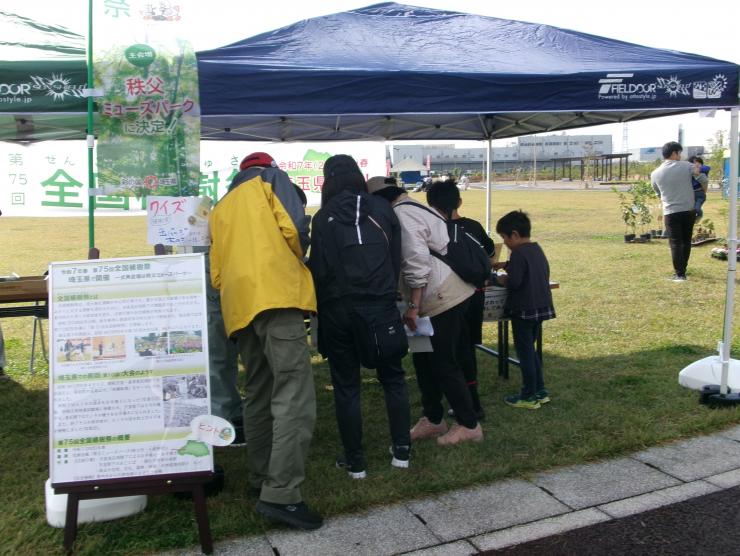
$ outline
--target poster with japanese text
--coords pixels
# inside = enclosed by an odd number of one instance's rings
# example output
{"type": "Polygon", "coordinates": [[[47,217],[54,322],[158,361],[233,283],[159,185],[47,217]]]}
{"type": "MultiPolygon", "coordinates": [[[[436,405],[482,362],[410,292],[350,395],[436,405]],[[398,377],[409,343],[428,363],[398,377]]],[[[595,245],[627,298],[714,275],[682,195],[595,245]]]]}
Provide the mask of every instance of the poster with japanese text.
{"type": "Polygon", "coordinates": [[[100,113],[97,144],[98,184],[107,194],[142,197],[148,194],[179,196],[198,195],[199,176],[200,113],[196,55],[190,43],[183,38],[189,0],[180,0],[152,2],[148,0],[94,0],[94,86],[104,94],[97,101],[100,113]]]}
{"type": "Polygon", "coordinates": [[[204,261],[201,254],[62,262],[50,264],[50,349],[50,467],[52,484],[57,484],[210,471],[213,466],[212,447],[190,431],[194,420],[210,413],[204,261]]]}
{"type": "MultiPolygon", "coordinates": [[[[87,216],[87,149],[84,141],[45,141],[38,143],[23,145],[0,142],[0,207],[4,217],[12,216],[87,216]]],[[[210,197],[214,202],[225,195],[242,159],[253,151],[265,151],[272,155],[276,162],[307,195],[309,206],[319,206],[323,180],[323,163],[330,155],[347,154],[354,158],[366,178],[385,174],[385,143],[379,142],[270,143],[269,142],[203,141],[200,148],[201,156],[198,184],[200,195],[210,197]]],[[[146,197],[132,197],[117,195],[97,195],[95,199],[95,216],[108,216],[145,215],[147,207],[146,197]]]]}
{"type": "Polygon", "coordinates": [[[211,205],[211,199],[207,197],[173,197],[147,196],[147,227],[148,243],[152,245],[160,244],[171,246],[210,246],[210,236],[208,222],[211,205]]]}

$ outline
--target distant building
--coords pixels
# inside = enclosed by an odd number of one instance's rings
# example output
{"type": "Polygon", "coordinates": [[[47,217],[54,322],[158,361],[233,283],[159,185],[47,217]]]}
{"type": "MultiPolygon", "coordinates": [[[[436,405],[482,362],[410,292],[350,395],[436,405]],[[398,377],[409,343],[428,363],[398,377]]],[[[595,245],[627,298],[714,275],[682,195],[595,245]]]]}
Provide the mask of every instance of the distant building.
{"type": "MultiPolygon", "coordinates": [[[[632,153],[630,159],[633,162],[652,162],[658,160],[662,160],[662,146],[657,147],[645,147],[637,149],[632,149],[628,152],[632,153]]],[[[687,159],[692,156],[702,156],[705,152],[704,147],[700,146],[686,146],[682,154],[682,158],[687,159]]]]}
{"type": "MultiPolygon", "coordinates": [[[[568,135],[564,133],[544,136],[523,136],[505,147],[493,147],[492,152],[492,172],[506,172],[523,166],[530,167],[536,158],[538,170],[553,169],[552,159],[612,154],[612,135],[568,135]]],[[[456,148],[453,143],[443,145],[401,145],[392,147],[392,157],[395,164],[404,159],[409,158],[420,164],[425,164],[428,156],[431,161],[431,170],[440,173],[450,172],[457,168],[464,172],[485,172],[486,148],[456,148]]]]}

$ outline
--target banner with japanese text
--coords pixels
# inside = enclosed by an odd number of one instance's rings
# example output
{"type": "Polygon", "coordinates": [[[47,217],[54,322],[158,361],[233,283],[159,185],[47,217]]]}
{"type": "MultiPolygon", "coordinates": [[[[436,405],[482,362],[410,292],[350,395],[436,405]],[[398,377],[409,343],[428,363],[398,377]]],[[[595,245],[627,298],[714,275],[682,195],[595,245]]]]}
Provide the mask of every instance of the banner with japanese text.
{"type": "MultiPolygon", "coordinates": [[[[86,216],[88,203],[87,190],[86,147],[83,141],[48,141],[25,146],[0,142],[0,209],[5,216],[86,216]]],[[[279,167],[285,170],[294,182],[306,192],[309,206],[319,206],[323,177],[323,163],[330,156],[337,154],[348,154],[354,158],[366,178],[385,174],[385,145],[379,142],[288,143],[202,141],[201,146],[201,163],[198,181],[199,194],[215,201],[226,193],[242,159],[253,151],[265,151],[272,155],[279,167]]],[[[147,208],[146,197],[105,195],[96,197],[96,216],[145,214],[147,208]]]]}
{"type": "Polygon", "coordinates": [[[98,141],[97,145],[98,185],[109,195],[142,197],[148,194],[182,196],[198,195],[199,172],[200,112],[196,55],[190,43],[183,38],[186,28],[188,0],[152,2],[148,0],[95,0],[93,17],[94,31],[94,86],[104,95],[97,99],[99,110],[98,141]]]}
{"type": "Polygon", "coordinates": [[[203,255],[190,255],[62,262],[50,264],[50,336],[49,351],[50,379],[50,467],[52,484],[212,471],[214,450],[198,436],[197,423],[210,413],[207,324],[205,302],[205,276],[203,255]]]}

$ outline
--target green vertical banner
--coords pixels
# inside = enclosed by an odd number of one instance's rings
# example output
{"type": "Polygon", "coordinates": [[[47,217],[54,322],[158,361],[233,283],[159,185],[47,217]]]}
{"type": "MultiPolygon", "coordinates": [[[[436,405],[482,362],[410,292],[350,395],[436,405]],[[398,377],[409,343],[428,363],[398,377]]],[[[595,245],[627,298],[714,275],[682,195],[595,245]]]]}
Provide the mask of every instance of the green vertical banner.
{"type": "Polygon", "coordinates": [[[190,44],[182,38],[189,0],[176,2],[143,0],[94,0],[94,85],[103,96],[98,99],[99,118],[97,152],[98,187],[104,189],[106,194],[141,197],[150,195],[179,196],[193,196],[199,194],[199,178],[200,110],[196,55],[190,44]]]}

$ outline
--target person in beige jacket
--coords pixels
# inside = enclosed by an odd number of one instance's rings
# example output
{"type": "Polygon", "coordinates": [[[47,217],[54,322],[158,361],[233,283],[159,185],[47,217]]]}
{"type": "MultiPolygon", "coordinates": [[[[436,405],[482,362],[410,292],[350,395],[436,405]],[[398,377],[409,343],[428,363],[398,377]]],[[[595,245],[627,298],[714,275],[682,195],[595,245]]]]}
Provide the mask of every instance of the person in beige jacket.
{"type": "Polygon", "coordinates": [[[464,316],[466,306],[475,289],[456,275],[448,265],[431,255],[430,250],[445,255],[449,238],[444,217],[433,209],[411,199],[391,178],[375,177],[368,180],[368,191],[384,198],[392,204],[401,226],[401,271],[400,286],[407,308],[404,314],[404,323],[414,331],[418,317],[430,317],[434,331],[431,341],[433,349],[432,353],[414,353],[412,357],[422,398],[423,415],[410,431],[412,441],[436,437],[438,445],[452,445],[468,441],[481,441],[483,436],[462,371],[456,359],[463,338],[464,316]],[[443,396],[447,398],[457,422],[449,429],[444,419],[443,396]]]}

